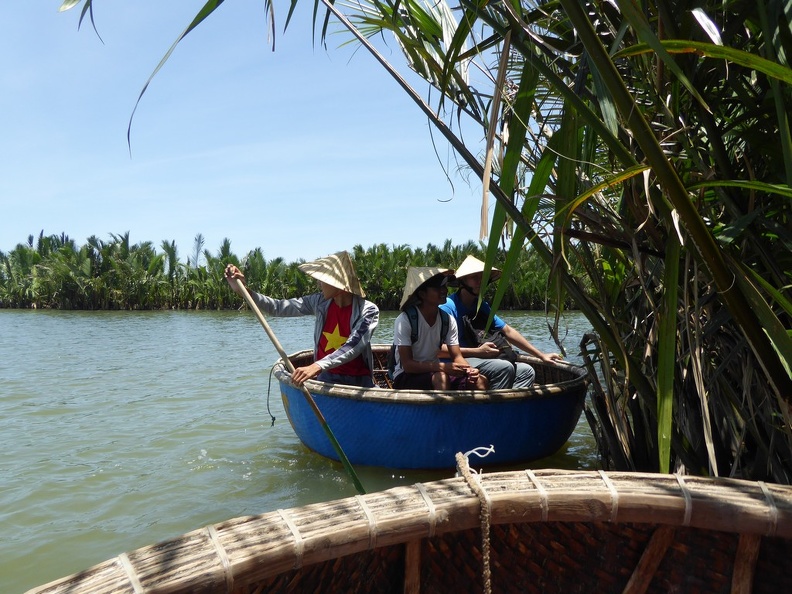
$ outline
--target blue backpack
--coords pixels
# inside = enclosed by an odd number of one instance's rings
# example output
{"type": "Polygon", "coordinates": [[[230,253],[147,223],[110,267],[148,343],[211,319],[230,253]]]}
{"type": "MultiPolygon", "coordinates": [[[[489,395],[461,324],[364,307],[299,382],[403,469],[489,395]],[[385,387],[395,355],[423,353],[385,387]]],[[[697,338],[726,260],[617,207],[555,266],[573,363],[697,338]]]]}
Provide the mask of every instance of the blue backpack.
{"type": "MultiPolygon", "coordinates": [[[[419,313],[415,305],[411,305],[404,310],[409,319],[411,330],[411,343],[415,343],[418,339],[418,317],[419,313]]],[[[441,322],[440,342],[437,349],[439,349],[446,340],[449,327],[449,314],[440,307],[439,311],[441,322]]],[[[397,346],[392,343],[388,358],[388,367],[387,372],[388,378],[392,380],[395,367],[395,355],[397,346]]]]}

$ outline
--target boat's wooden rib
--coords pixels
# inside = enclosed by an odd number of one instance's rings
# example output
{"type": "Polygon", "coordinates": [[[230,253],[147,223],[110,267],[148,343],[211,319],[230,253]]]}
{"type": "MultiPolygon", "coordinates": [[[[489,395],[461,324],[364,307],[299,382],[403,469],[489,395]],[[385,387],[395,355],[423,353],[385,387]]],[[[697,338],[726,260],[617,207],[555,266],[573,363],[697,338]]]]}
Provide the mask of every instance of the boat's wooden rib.
{"type": "Polygon", "coordinates": [[[659,526],[653,533],[648,545],[644,551],[622,594],[642,594],[646,592],[659,567],[661,562],[672,543],[675,533],[675,528],[671,526],[659,526]]]}
{"type": "MultiPolygon", "coordinates": [[[[477,475],[489,508],[492,591],[557,592],[792,592],[792,575],[787,569],[792,550],[792,487],[736,480],[667,475],[581,471],[534,470],[477,475]]],[[[463,476],[339,500],[233,519],[122,555],[84,571],[32,590],[31,594],[167,592],[171,593],[326,592],[482,591],[481,501],[463,476]]]]}
{"type": "Polygon", "coordinates": [[[735,563],[732,581],[732,586],[731,590],[732,594],[747,594],[751,592],[754,579],[755,566],[758,559],[760,545],[762,540],[760,536],[755,534],[742,534],[740,537],[735,558],[735,563]]]}

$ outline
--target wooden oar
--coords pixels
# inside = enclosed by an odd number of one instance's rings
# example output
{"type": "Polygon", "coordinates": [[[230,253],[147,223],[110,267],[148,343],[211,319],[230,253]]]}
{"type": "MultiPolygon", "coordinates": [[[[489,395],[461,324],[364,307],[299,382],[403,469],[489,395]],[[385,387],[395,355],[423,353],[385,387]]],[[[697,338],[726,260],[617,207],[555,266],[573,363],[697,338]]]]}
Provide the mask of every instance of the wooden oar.
{"type": "MultiPolygon", "coordinates": [[[[303,385],[299,387],[330,441],[344,467],[348,473],[359,494],[365,494],[365,491],[349,461],[308,389],[303,385]]],[[[230,282],[234,283],[264,329],[280,356],[288,372],[293,374],[294,367],[274,333],[245,286],[239,279],[231,278],[230,282]]]]}

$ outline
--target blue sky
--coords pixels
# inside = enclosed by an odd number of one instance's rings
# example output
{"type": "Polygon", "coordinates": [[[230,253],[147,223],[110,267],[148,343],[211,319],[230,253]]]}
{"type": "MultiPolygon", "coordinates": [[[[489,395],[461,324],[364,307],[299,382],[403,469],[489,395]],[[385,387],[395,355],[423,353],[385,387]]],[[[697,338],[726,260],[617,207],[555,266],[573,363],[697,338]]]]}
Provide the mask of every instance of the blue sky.
{"type": "MultiPolygon", "coordinates": [[[[0,23],[0,250],[8,251],[31,235],[65,232],[81,246],[91,234],[103,239],[130,231],[131,242],[176,240],[182,261],[191,253],[195,236],[203,233],[206,248],[215,253],[225,237],[239,257],[260,246],[266,258],[310,259],[360,244],[409,244],[416,248],[450,239],[456,244],[478,239],[480,184],[471,173],[458,173],[458,163],[445,140],[432,130],[424,115],[365,50],[339,46],[349,35],[331,34],[327,49],[314,45],[310,11],[313,3],[303,0],[287,32],[282,29],[289,3],[276,1],[276,52],[268,44],[263,0],[229,0],[182,42],[149,87],[134,116],[129,156],[127,124],[140,91],[166,51],[203,5],[204,0],[115,2],[98,0],[94,14],[101,41],[86,20],[78,32],[79,7],[60,14],[60,0],[7,2],[0,23]]],[[[392,41],[383,53],[398,61],[398,50],[392,41]]]]}

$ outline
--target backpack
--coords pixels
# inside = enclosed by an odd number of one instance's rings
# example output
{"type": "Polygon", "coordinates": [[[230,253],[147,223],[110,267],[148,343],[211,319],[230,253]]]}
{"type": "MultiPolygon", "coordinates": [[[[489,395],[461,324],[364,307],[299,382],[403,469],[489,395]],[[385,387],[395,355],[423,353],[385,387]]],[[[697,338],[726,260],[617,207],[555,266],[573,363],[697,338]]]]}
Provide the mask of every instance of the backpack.
{"type": "MultiPolygon", "coordinates": [[[[416,305],[411,305],[404,310],[409,319],[411,330],[411,343],[415,343],[418,339],[418,311],[416,305]]],[[[438,350],[445,341],[447,337],[449,326],[449,314],[441,308],[439,310],[441,321],[440,343],[438,346],[438,350]]],[[[395,363],[396,345],[392,343],[388,356],[388,365],[387,372],[388,378],[392,380],[395,369],[395,363]]]]}
{"type": "Polygon", "coordinates": [[[501,352],[498,358],[507,360],[513,363],[517,360],[518,354],[509,342],[502,330],[496,329],[491,329],[485,332],[486,320],[486,316],[481,316],[481,310],[472,319],[469,314],[462,317],[462,326],[459,332],[464,334],[466,342],[472,347],[478,346],[486,342],[493,342],[501,352]]]}

